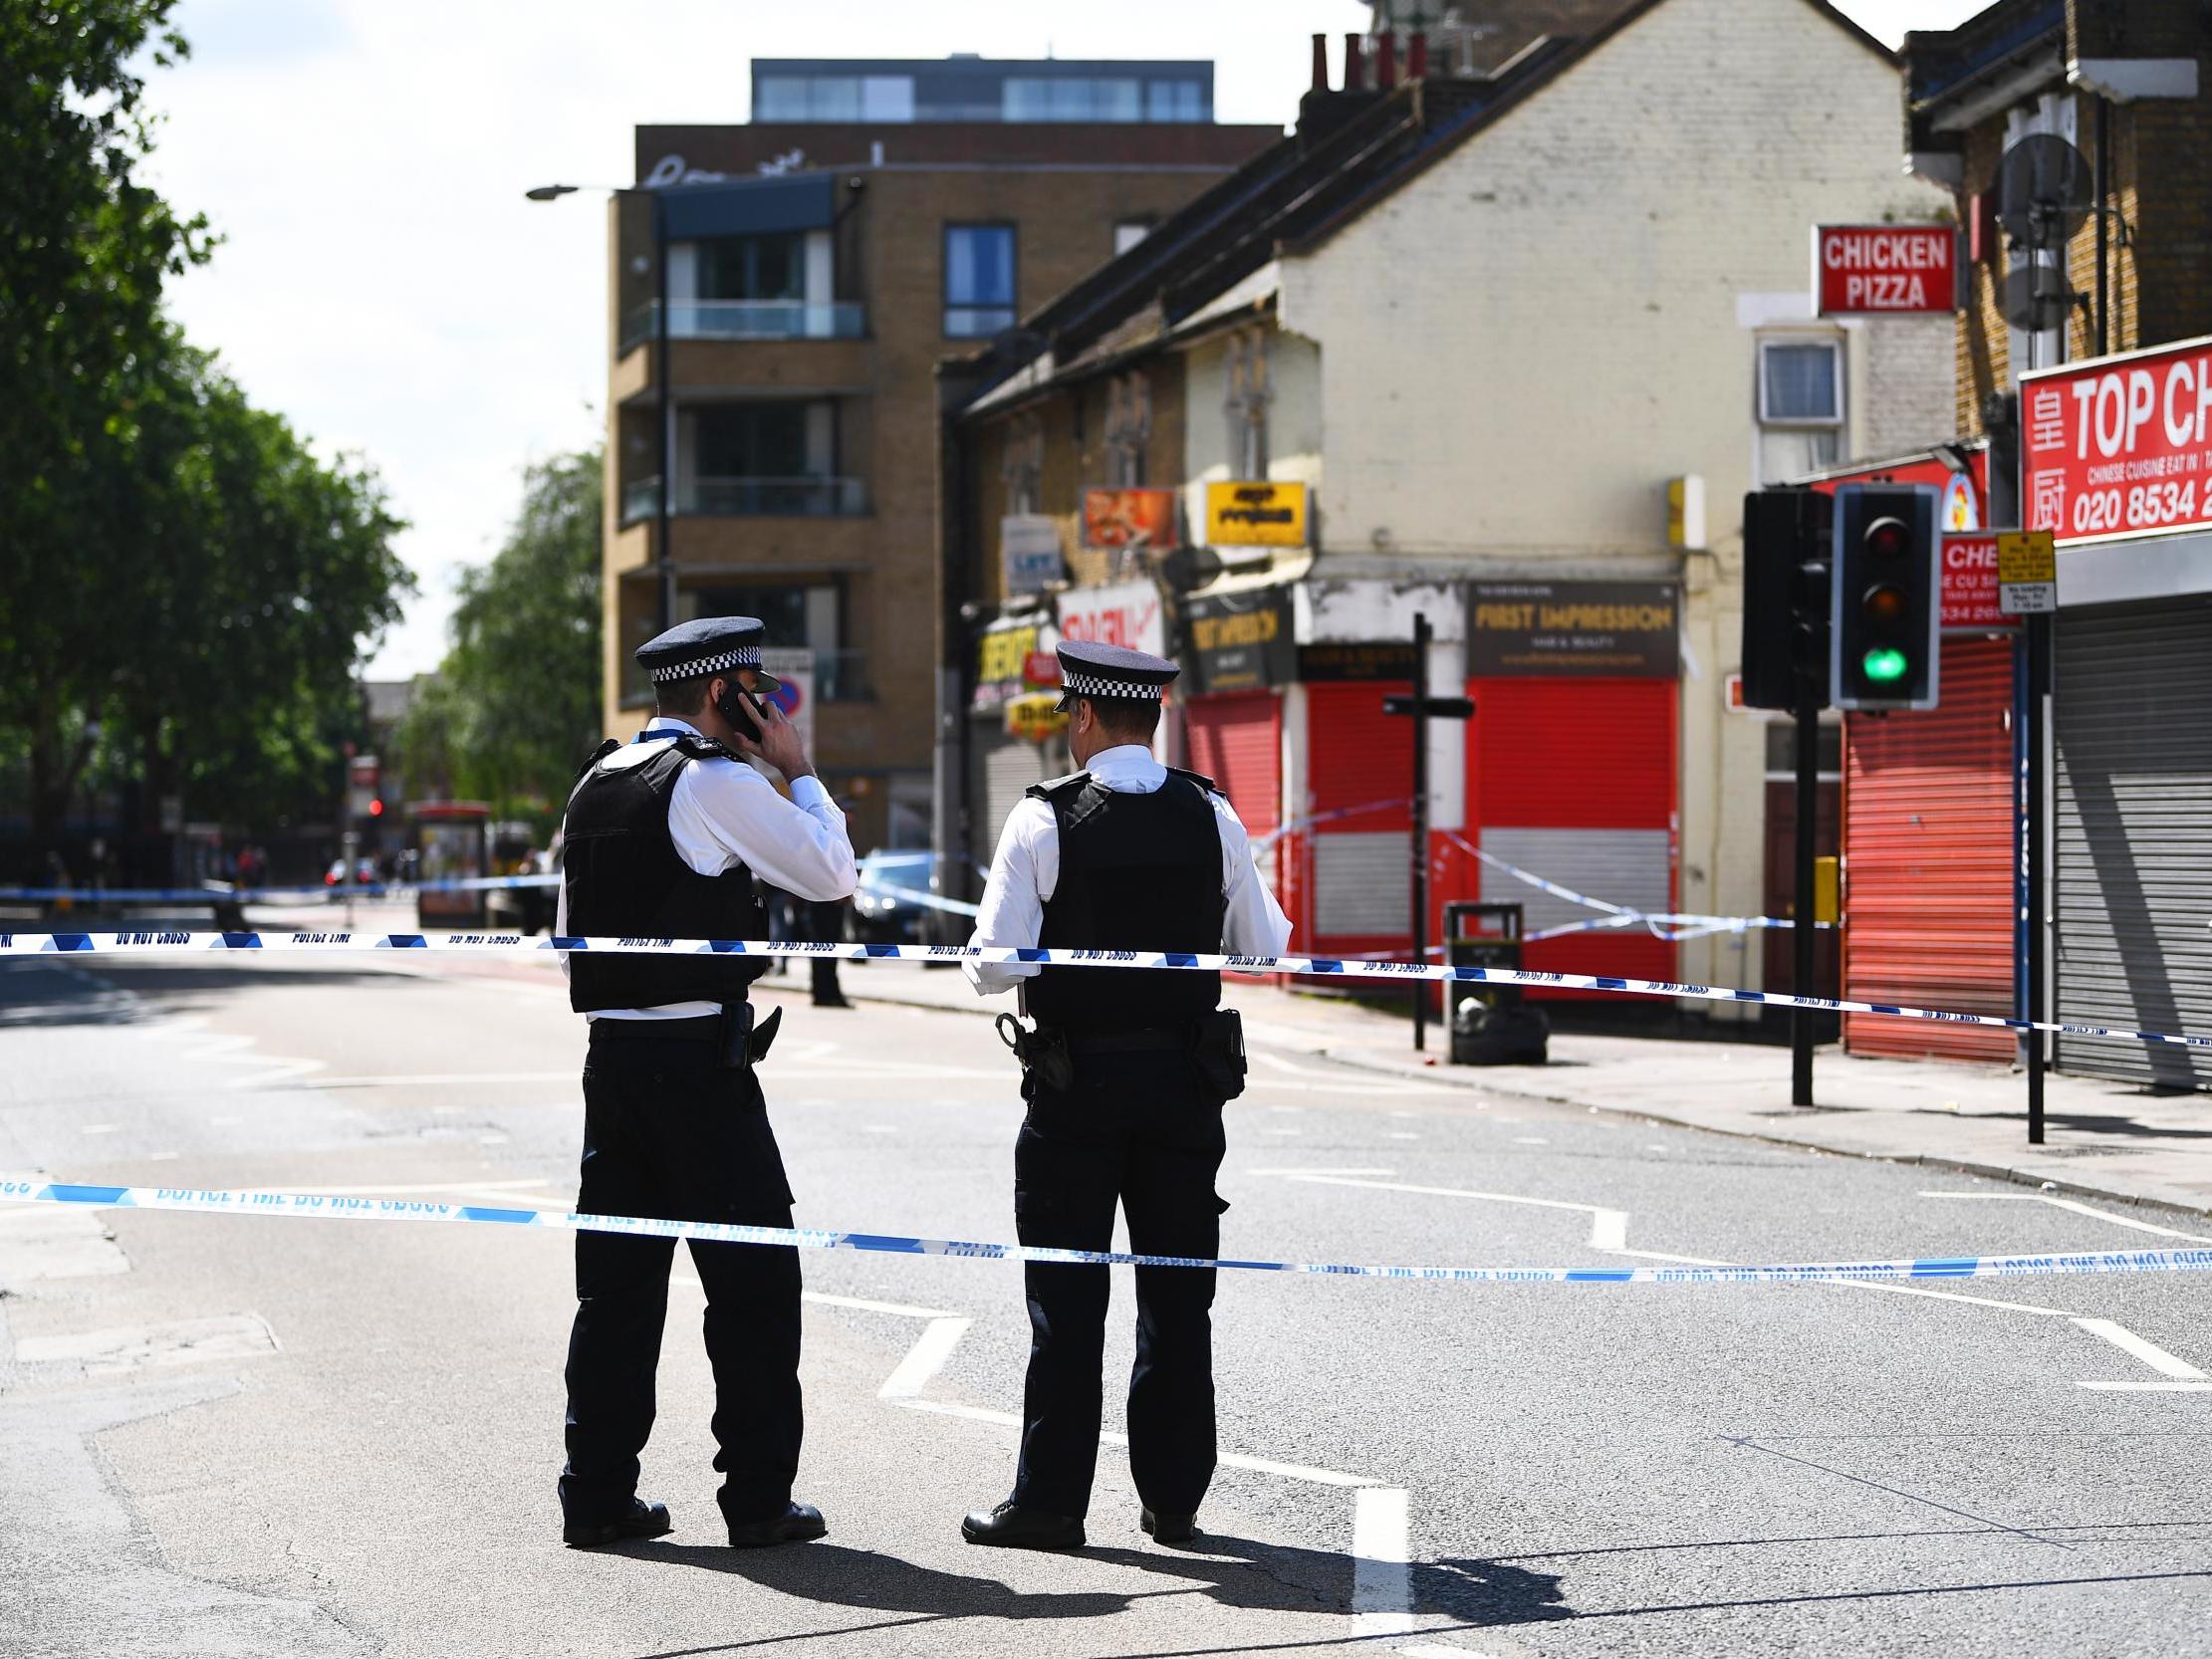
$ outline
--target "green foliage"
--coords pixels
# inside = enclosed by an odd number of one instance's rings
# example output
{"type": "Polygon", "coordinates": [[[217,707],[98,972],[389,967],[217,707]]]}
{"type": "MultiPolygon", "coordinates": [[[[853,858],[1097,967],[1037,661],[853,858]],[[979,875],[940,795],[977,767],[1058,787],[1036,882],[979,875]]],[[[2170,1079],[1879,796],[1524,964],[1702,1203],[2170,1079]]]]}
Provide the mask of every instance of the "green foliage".
{"type": "Polygon", "coordinates": [[[401,766],[411,796],[442,780],[457,796],[487,800],[498,818],[530,816],[549,824],[600,734],[603,503],[602,455],[596,450],[558,456],[525,470],[522,509],[503,547],[488,563],[464,573],[451,628],[452,644],[434,684],[421,689],[400,732],[401,766]]]}
{"type": "Polygon", "coordinates": [[[34,833],[52,836],[96,752],[117,782],[134,786],[149,828],[162,795],[185,792],[206,815],[243,823],[324,806],[337,794],[337,745],[360,724],[352,679],[362,639],[388,625],[410,581],[389,547],[398,528],[372,475],[357,464],[323,465],[280,417],[254,409],[208,355],[191,349],[161,314],[162,283],[210,253],[204,222],[180,215],[135,177],[154,135],[133,64],[170,65],[186,48],[167,20],[175,0],[0,0],[0,332],[6,390],[0,404],[0,751],[28,759],[34,833]]]}

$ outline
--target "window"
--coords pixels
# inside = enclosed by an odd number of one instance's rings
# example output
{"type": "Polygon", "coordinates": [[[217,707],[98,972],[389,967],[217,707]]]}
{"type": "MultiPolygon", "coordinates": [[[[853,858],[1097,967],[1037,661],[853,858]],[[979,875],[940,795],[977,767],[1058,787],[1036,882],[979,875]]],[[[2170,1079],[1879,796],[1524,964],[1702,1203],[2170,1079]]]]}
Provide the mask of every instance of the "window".
{"type": "Polygon", "coordinates": [[[1038,77],[1008,77],[1002,86],[1002,118],[1009,122],[1059,121],[1072,122],[1108,121],[1137,121],[1145,118],[1142,84],[1131,78],[1038,77]]]}
{"type": "Polygon", "coordinates": [[[698,244],[697,265],[698,298],[702,300],[803,300],[805,296],[805,238],[803,232],[709,239],[698,244]]]}
{"type": "Polygon", "coordinates": [[[1147,219],[1117,220],[1113,227],[1112,251],[1116,257],[1142,241],[1153,230],[1153,222],[1147,219]]]}
{"type": "Polygon", "coordinates": [[[1200,121],[1207,118],[1205,108],[1205,88],[1200,81],[1153,80],[1147,86],[1146,119],[1155,122],[1180,121],[1200,121]]]}
{"type": "Polygon", "coordinates": [[[949,225],[944,232],[944,336],[956,339],[986,339],[1015,324],[1015,229],[1007,225],[949,225]]]}
{"type": "Polygon", "coordinates": [[[1035,514],[1040,508],[1044,445],[1041,419],[1033,412],[1016,415],[1007,428],[1001,459],[1001,476],[1006,495],[1008,513],[1014,515],[1035,514]]]}
{"type": "Polygon", "coordinates": [[[808,404],[796,401],[706,405],[696,412],[695,475],[699,480],[796,479],[809,474],[808,404]]]}
{"type": "Polygon", "coordinates": [[[1843,420],[1841,348],[1837,341],[1772,341],[1760,343],[1760,419],[1763,424],[1837,424],[1843,420]]]}
{"type": "Polygon", "coordinates": [[[1224,365],[1227,452],[1232,478],[1258,481],[1267,479],[1269,463],[1268,406],[1272,398],[1268,368],[1268,337],[1264,330],[1245,330],[1229,336],[1224,365]]]}
{"type": "Polygon", "coordinates": [[[910,76],[767,76],[759,79],[753,118],[758,121],[823,122],[910,122],[915,118],[913,80],[910,76]]]}
{"type": "Polygon", "coordinates": [[[1786,482],[1841,460],[1844,410],[1843,356],[1840,337],[1783,336],[1761,339],[1757,347],[1758,469],[1762,485],[1786,482]]]}
{"type": "Polygon", "coordinates": [[[1148,378],[1141,369],[1108,379],[1104,437],[1107,453],[1108,483],[1116,487],[1136,487],[1146,483],[1146,453],[1151,430],[1151,403],[1148,378]]]}

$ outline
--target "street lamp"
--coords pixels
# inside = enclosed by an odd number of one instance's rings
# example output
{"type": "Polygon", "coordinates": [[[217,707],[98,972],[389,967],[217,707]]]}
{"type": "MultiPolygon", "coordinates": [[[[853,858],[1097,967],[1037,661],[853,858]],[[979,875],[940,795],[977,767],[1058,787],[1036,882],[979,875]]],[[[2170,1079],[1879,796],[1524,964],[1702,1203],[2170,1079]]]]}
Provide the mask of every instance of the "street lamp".
{"type": "Polygon", "coordinates": [[[674,416],[669,364],[670,317],[666,221],[660,192],[637,186],[587,186],[552,182],[527,189],[524,194],[530,201],[549,202],[588,188],[603,189],[614,196],[642,194],[648,198],[655,273],[655,346],[656,423],[658,430],[658,481],[655,524],[655,568],[657,583],[658,633],[675,625],[676,569],[672,553],[671,523],[673,508],[674,416]]]}

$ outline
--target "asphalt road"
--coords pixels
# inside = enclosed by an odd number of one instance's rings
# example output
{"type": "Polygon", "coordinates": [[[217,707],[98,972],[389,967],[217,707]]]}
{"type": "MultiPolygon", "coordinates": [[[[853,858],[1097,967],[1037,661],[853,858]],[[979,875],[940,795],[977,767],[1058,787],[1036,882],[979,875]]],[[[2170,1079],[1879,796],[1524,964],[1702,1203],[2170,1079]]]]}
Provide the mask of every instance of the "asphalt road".
{"type": "MultiPolygon", "coordinates": [[[[808,1257],[806,1496],[830,1517],[826,1541],[759,1553],[718,1548],[696,1290],[679,1263],[644,1490],[672,1505],[676,1533],[617,1552],[563,1550],[555,1502],[571,1272],[565,1235],[499,1229],[0,1209],[0,1649],[11,1655],[1030,1655],[1362,1652],[1493,1656],[2203,1654],[2212,1620],[2212,1281],[2192,1276],[2009,1281],[1950,1293],[1846,1287],[1475,1287],[1227,1274],[1216,1313],[1224,1467],[1196,1549],[1156,1548],[1139,1534],[1123,1458],[1107,1451],[1083,1554],[1039,1557],[966,1547],[957,1519],[1007,1490],[1026,1339],[1017,1269],[999,1262],[831,1254],[808,1257]]],[[[0,1170],[173,1186],[282,1186],[564,1206],[573,1198],[582,1031],[544,965],[471,960],[303,967],[228,958],[218,962],[0,963],[0,1170]]],[[[1359,1262],[1615,1265],[1631,1260],[1786,1261],[2145,1245],[2184,1219],[2053,1202],[2019,1189],[1492,1098],[1445,1081],[1388,1080],[1323,1063],[1272,1022],[1231,1121],[1226,1239],[1231,1254],[1359,1262]]],[[[875,1004],[838,1013],[790,1004],[765,1079],[805,1226],[1009,1238],[1014,1069],[980,1018],[875,1004]]],[[[1124,1278],[1108,1377],[1129,1360],[1124,1278]]]]}

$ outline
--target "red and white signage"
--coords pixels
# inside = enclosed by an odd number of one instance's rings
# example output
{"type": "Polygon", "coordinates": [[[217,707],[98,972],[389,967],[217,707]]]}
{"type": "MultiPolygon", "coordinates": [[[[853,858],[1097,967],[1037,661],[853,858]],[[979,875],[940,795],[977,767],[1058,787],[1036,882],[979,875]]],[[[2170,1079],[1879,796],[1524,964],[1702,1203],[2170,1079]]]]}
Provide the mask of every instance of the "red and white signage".
{"type": "Polygon", "coordinates": [[[1958,310],[1959,265],[1957,228],[1949,225],[1870,225],[1862,226],[1816,226],[1814,234],[1814,284],[1818,314],[1938,315],[1958,310]]]}
{"type": "Polygon", "coordinates": [[[1064,640],[1083,640],[1123,646],[1163,656],[1167,654],[1164,618],[1158,590],[1150,581],[1136,581],[1063,592],[1058,598],[1058,620],[1064,640]]]}
{"type": "Polygon", "coordinates": [[[1941,626],[1944,631],[1985,632],[2017,627],[2019,618],[2000,610],[1997,536],[1988,533],[1944,534],[1941,539],[1941,626]]]}
{"type": "Polygon", "coordinates": [[[2061,548],[2212,527],[2212,338],[2021,376],[2022,494],[2027,529],[2052,531],[2061,548]]]}

